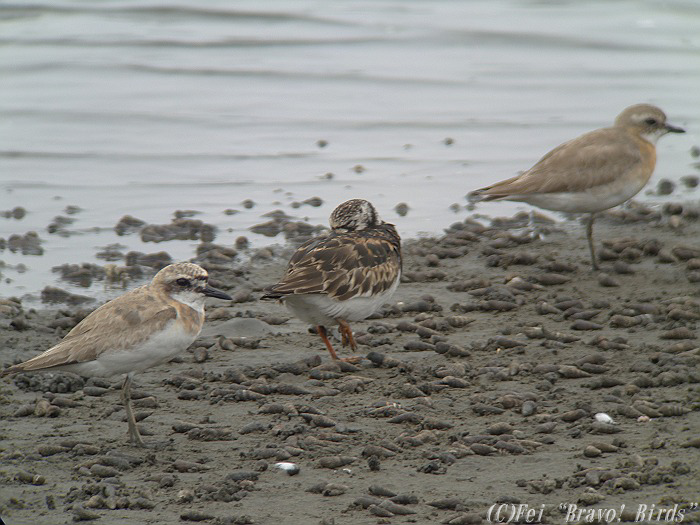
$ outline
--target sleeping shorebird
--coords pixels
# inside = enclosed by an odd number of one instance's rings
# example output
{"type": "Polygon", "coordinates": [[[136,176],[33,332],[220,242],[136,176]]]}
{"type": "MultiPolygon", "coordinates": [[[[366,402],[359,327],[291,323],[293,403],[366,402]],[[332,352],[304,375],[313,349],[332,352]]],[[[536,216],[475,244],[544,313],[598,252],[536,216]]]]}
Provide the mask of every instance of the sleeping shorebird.
{"type": "Polygon", "coordinates": [[[348,322],[363,320],[377,311],[382,304],[390,299],[398,285],[401,273],[401,261],[400,238],[394,226],[382,221],[371,203],[362,199],[353,199],[339,205],[332,213],[329,220],[331,229],[330,234],[312,239],[303,244],[290,259],[286,273],[280,282],[266,289],[263,299],[280,299],[294,316],[305,322],[315,325],[332,358],[338,359],[326,331],[327,325],[339,325],[343,346],[349,345],[355,351],[357,347],[348,322]]]}
{"type": "Polygon", "coordinates": [[[470,193],[469,198],[474,201],[507,200],[524,202],[548,210],[575,213],[590,213],[586,231],[593,269],[598,270],[593,241],[593,224],[596,213],[616,206],[628,200],[639,192],[648,182],[654,170],[656,159],[655,144],[660,137],[668,133],[684,133],[683,129],[671,125],[666,122],[666,115],[657,107],[646,104],[638,104],[626,108],[616,119],[613,126],[593,131],[560,145],[548,153],[530,169],[517,176],[470,193]]]}
{"type": "Polygon", "coordinates": [[[59,370],[89,377],[103,377],[126,373],[121,395],[127,418],[129,440],[134,445],[143,446],[143,441],[138,430],[131,405],[130,388],[134,374],[169,360],[192,344],[202,328],[205,316],[204,303],[206,296],[230,300],[230,295],[208,286],[208,272],[196,264],[184,262],[169,265],[158,272],[150,283],[135,289],[108,302],[91,313],[71,330],[61,342],[43,353],[27,361],[10,367],[2,372],[2,376],[19,372],[59,370]]]}

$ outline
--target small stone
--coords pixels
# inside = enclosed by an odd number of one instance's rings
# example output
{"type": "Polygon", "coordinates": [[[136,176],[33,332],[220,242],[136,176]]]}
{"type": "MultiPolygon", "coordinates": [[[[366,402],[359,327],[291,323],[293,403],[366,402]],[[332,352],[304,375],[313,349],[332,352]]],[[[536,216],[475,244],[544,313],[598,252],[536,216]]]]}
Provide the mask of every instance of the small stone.
{"type": "Polygon", "coordinates": [[[597,447],[590,445],[589,445],[585,447],[583,452],[584,456],[591,458],[595,457],[599,457],[602,453],[597,447]]]}

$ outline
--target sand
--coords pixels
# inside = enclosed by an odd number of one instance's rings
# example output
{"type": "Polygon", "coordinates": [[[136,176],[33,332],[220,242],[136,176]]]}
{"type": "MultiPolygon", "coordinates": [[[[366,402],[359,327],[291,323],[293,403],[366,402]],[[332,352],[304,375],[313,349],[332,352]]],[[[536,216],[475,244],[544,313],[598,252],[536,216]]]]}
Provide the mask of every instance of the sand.
{"type": "MultiPolygon", "coordinates": [[[[61,373],[16,376],[0,382],[0,516],[7,524],[64,523],[93,519],[102,524],[202,522],[216,524],[272,524],[483,523],[517,517],[513,522],[573,523],[597,521],[700,522],[700,354],[696,328],[700,317],[700,222],[688,206],[673,215],[640,207],[607,215],[595,225],[603,272],[591,272],[583,230],[576,222],[541,226],[544,236],[534,240],[521,229],[523,218],[460,223],[439,238],[404,241],[404,282],[377,318],[353,324],[363,360],[357,366],[332,363],[320,340],[276,302],[259,302],[260,290],[280,277],[291,248],[264,249],[229,263],[204,259],[215,283],[236,295],[236,302],[208,304],[209,318],[197,342],[180,358],[136,376],[134,391],[147,449],[128,446],[118,377],[86,381],[61,373]],[[280,462],[293,464],[290,472],[276,466],[280,462]]],[[[0,344],[4,366],[33,356],[57,342],[86,312],[75,306],[34,312],[5,302],[0,321],[0,344]]]]}

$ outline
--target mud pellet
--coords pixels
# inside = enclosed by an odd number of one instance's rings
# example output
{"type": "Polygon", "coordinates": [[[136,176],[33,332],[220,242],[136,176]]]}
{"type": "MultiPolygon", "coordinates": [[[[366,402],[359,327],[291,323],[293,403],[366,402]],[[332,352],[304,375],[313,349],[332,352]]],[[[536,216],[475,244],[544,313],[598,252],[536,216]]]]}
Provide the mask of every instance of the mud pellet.
{"type": "MultiPolygon", "coordinates": [[[[593,379],[593,380],[586,384],[587,387],[594,390],[605,388],[611,388],[622,385],[626,382],[618,377],[606,376],[601,376],[593,379]]],[[[585,365],[588,366],[596,366],[594,365],[585,365]]]]}
{"type": "Polygon", "coordinates": [[[422,341],[413,340],[405,343],[403,348],[408,351],[435,351],[435,345],[422,341]]]}
{"type": "Polygon", "coordinates": [[[324,468],[335,469],[355,462],[357,459],[356,457],[346,456],[327,456],[319,458],[317,464],[320,468],[324,468]]]}
{"type": "Polygon", "coordinates": [[[509,423],[503,422],[498,422],[491,425],[486,428],[486,433],[493,435],[499,435],[511,433],[513,431],[513,427],[509,423]]]}
{"type": "Polygon", "coordinates": [[[180,514],[180,519],[184,521],[189,521],[198,522],[210,520],[216,516],[202,511],[196,510],[189,510],[180,514]]]}
{"type": "Polygon", "coordinates": [[[613,425],[596,421],[591,424],[591,433],[596,434],[610,434],[619,433],[624,430],[618,426],[613,425]]]}
{"type": "Polygon", "coordinates": [[[509,311],[517,308],[517,304],[512,302],[505,301],[499,300],[487,300],[479,303],[479,308],[483,311],[509,311]]]}
{"type": "Polygon", "coordinates": [[[557,371],[559,375],[565,378],[571,379],[580,378],[586,378],[591,377],[591,374],[582,370],[575,366],[569,365],[560,365],[557,371]]]}
{"type": "Polygon", "coordinates": [[[99,464],[94,464],[90,467],[90,471],[93,476],[101,478],[111,477],[115,477],[119,475],[119,471],[115,468],[99,464]]]}
{"type": "Polygon", "coordinates": [[[621,283],[619,280],[613,277],[606,273],[601,273],[598,278],[598,282],[601,286],[606,287],[619,287],[621,283]]]}
{"type": "Polygon", "coordinates": [[[377,504],[373,504],[368,507],[368,511],[372,514],[379,517],[386,517],[386,518],[394,516],[392,512],[382,507],[377,504]]]}
{"type": "Polygon", "coordinates": [[[616,446],[615,445],[603,442],[596,441],[596,442],[591,443],[590,445],[596,448],[602,452],[611,453],[617,452],[620,448],[616,446]]]}
{"type": "Polygon", "coordinates": [[[100,514],[92,511],[88,510],[81,506],[75,506],[73,509],[73,521],[88,521],[95,520],[100,518],[100,514]]]}
{"type": "Polygon", "coordinates": [[[463,503],[461,499],[457,498],[446,498],[426,503],[430,506],[434,507],[438,509],[447,510],[453,510],[462,505],[463,503]]]}
{"type": "Polygon", "coordinates": [[[680,447],[685,448],[696,448],[700,449],[700,437],[695,437],[685,442],[680,444],[680,447]]]}
{"type": "Polygon", "coordinates": [[[588,415],[588,411],[581,409],[577,409],[562,413],[559,417],[562,420],[566,422],[574,422],[588,415]]]}
{"type": "MultiPolygon", "coordinates": [[[[387,422],[395,424],[406,423],[413,423],[413,424],[421,422],[423,419],[423,417],[417,414],[410,412],[405,412],[395,416],[387,420],[387,422]]],[[[417,397],[421,397],[425,395],[425,394],[421,392],[422,396],[414,396],[417,397]]]]}
{"type": "Polygon", "coordinates": [[[516,443],[508,442],[498,440],[494,445],[495,448],[506,451],[512,454],[523,454],[527,452],[525,448],[516,443]]]}
{"type": "Polygon", "coordinates": [[[474,322],[474,319],[466,318],[468,317],[457,315],[452,316],[447,316],[445,319],[450,326],[456,328],[462,328],[474,322]]]}
{"type": "Polygon", "coordinates": [[[38,447],[37,452],[44,457],[51,456],[64,452],[67,452],[69,449],[65,447],[58,445],[46,444],[48,445],[42,445],[38,447]]]}
{"type": "Polygon", "coordinates": [[[521,409],[521,413],[524,417],[528,417],[534,415],[537,410],[537,405],[533,400],[528,400],[523,403],[521,409]]]}
{"type": "Polygon", "coordinates": [[[96,386],[86,386],[82,388],[84,394],[90,396],[99,397],[107,393],[109,389],[96,386]]]}
{"type": "Polygon", "coordinates": [[[647,416],[651,418],[659,418],[663,416],[662,412],[652,407],[642,403],[636,403],[634,406],[638,411],[647,416]]]}
{"type": "Polygon", "coordinates": [[[349,488],[348,486],[343,484],[337,483],[328,483],[324,488],[321,493],[324,496],[329,497],[333,497],[341,495],[346,493],[349,488]]]}
{"type": "Polygon", "coordinates": [[[583,451],[583,455],[587,457],[592,458],[601,456],[602,452],[597,447],[590,445],[589,445],[585,447],[583,451]]]}
{"type": "Polygon", "coordinates": [[[399,504],[395,503],[390,500],[384,500],[379,506],[395,515],[410,515],[418,513],[414,510],[399,504]]]}
{"type": "Polygon", "coordinates": [[[686,327],[679,327],[667,331],[662,333],[659,337],[662,339],[680,340],[683,339],[696,339],[697,337],[694,331],[686,327]]]}
{"type": "Polygon", "coordinates": [[[577,319],[570,327],[571,329],[576,330],[584,331],[595,330],[599,330],[603,328],[603,326],[599,324],[594,322],[581,319],[577,319]]]}
{"type": "Polygon", "coordinates": [[[603,365],[591,363],[584,363],[577,366],[584,371],[591,374],[603,374],[609,370],[609,368],[603,365]]]}
{"type": "Polygon", "coordinates": [[[540,315],[556,314],[560,313],[560,310],[550,304],[546,302],[539,302],[536,307],[536,312],[540,315]]]}
{"type": "Polygon", "coordinates": [[[418,497],[412,494],[399,494],[395,496],[389,498],[394,503],[401,505],[417,504],[419,501],[418,497]]]}
{"type": "Polygon", "coordinates": [[[658,407],[658,411],[665,417],[682,416],[691,412],[691,409],[681,405],[671,404],[663,404],[658,407]]]}
{"type": "Polygon", "coordinates": [[[549,273],[545,273],[533,276],[530,278],[538,284],[546,286],[551,286],[560,285],[566,283],[570,281],[570,277],[557,273],[547,272],[549,273]]]}
{"type": "Polygon", "coordinates": [[[700,258],[700,248],[686,245],[680,245],[672,248],[671,253],[678,259],[682,261],[687,261],[694,258],[700,258]]]}
{"type": "Polygon", "coordinates": [[[381,462],[380,458],[376,455],[372,455],[368,457],[367,462],[368,467],[370,471],[376,472],[380,470],[381,470],[381,462]]]}
{"type": "Polygon", "coordinates": [[[364,495],[357,498],[353,501],[353,505],[361,507],[365,509],[369,508],[370,506],[374,505],[378,506],[382,501],[380,498],[364,495]]]}
{"type": "Polygon", "coordinates": [[[369,494],[382,497],[389,498],[396,496],[397,494],[396,492],[381,485],[373,484],[368,489],[369,494]]]}
{"type": "Polygon", "coordinates": [[[13,417],[25,417],[34,414],[35,408],[35,403],[28,404],[22,405],[13,413],[13,417]]]}
{"type": "Polygon", "coordinates": [[[542,423],[535,427],[535,432],[543,434],[550,434],[556,430],[557,423],[553,421],[542,423]]]}
{"type": "Polygon", "coordinates": [[[486,456],[493,455],[497,454],[497,450],[495,447],[481,443],[473,443],[470,447],[473,452],[478,455],[486,456]]]}

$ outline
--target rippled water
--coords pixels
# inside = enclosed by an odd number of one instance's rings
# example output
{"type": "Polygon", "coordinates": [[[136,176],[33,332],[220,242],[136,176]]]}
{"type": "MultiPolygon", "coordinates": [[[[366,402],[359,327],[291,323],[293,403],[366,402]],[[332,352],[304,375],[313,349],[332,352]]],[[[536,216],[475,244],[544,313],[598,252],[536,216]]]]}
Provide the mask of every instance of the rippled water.
{"type": "MultiPolygon", "coordinates": [[[[525,170],[550,148],[587,130],[608,125],[626,105],[647,101],[663,107],[672,123],[688,128],[687,135],[662,138],[655,178],[677,179],[694,171],[689,148],[698,142],[700,95],[700,3],[693,1],[449,1],[236,1],[72,2],[55,0],[25,4],[0,3],[0,211],[22,205],[30,213],[22,220],[0,218],[0,237],[36,230],[44,241],[43,257],[0,252],[6,264],[0,295],[31,293],[57,281],[49,268],[65,262],[95,262],[96,248],[116,241],[144,253],[165,249],[177,258],[191,258],[196,242],[142,243],[137,236],[117,237],[112,228],[125,213],[153,223],[168,223],[176,209],[200,210],[199,218],[220,228],[216,242],[228,244],[244,233],[258,246],[271,240],[248,232],[250,226],[264,221],[261,215],[275,208],[322,225],[337,202],[356,196],[372,199],[385,219],[396,223],[404,237],[436,232],[466,215],[464,195],[467,191],[525,170]],[[47,233],[46,226],[70,204],[81,208],[70,228],[80,233],[66,237],[47,233]],[[289,204],[314,196],[322,197],[324,206],[293,208],[289,204]],[[410,205],[409,215],[400,218],[392,209],[401,201],[410,205]],[[257,202],[251,210],[239,205],[247,197],[257,202]],[[12,268],[20,262],[29,268],[24,274],[12,268]],[[237,215],[224,215],[226,208],[240,209],[237,215]],[[457,214],[449,209],[454,202],[463,206],[457,214]]],[[[492,204],[478,210],[492,214],[509,213],[526,205],[492,204]]]]}

